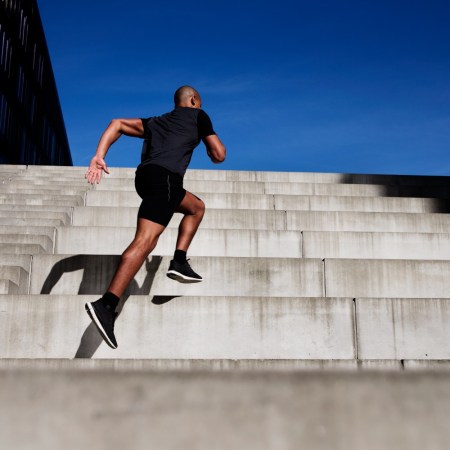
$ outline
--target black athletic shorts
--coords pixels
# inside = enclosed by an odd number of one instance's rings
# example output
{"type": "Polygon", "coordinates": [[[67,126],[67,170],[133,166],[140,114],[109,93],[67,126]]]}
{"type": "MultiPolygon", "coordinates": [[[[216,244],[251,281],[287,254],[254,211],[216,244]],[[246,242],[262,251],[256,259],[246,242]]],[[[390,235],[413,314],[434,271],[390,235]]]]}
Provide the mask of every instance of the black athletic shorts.
{"type": "Polygon", "coordinates": [[[166,227],[170,221],[176,209],[184,198],[186,191],[183,187],[183,177],[157,165],[148,164],[138,168],[136,172],[135,185],[138,195],[143,199],[138,212],[138,218],[143,218],[160,224],[166,227]]]}

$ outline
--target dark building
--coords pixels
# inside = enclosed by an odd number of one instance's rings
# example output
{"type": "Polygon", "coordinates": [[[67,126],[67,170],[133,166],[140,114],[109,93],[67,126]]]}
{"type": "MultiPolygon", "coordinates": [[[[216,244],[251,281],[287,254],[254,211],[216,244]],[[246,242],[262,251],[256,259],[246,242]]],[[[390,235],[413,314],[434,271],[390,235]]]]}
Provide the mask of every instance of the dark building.
{"type": "Polygon", "coordinates": [[[72,165],[72,159],[48,50],[36,0],[0,0],[0,163],[6,164],[47,165],[72,165]]]}

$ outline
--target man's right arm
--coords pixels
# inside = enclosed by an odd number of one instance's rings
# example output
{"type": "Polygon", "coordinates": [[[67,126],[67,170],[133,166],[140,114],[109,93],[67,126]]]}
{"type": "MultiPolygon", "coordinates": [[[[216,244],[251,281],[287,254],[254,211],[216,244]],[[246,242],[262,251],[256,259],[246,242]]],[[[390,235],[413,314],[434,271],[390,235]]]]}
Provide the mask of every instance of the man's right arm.
{"type": "Polygon", "coordinates": [[[216,134],[212,134],[203,138],[203,141],[206,147],[207,153],[210,158],[212,162],[217,164],[223,162],[226,157],[226,149],[225,147],[216,134]]]}
{"type": "Polygon", "coordinates": [[[135,137],[144,137],[144,127],[141,119],[113,119],[103,134],[98,144],[95,156],[92,159],[85,177],[89,183],[94,184],[100,182],[103,171],[109,173],[104,159],[111,145],[119,139],[123,135],[135,137]]]}

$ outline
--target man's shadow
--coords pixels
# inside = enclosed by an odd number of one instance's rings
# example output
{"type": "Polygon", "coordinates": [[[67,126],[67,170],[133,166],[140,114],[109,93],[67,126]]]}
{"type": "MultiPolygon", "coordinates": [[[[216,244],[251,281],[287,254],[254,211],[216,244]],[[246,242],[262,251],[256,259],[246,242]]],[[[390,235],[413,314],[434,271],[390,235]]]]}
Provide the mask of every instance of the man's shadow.
{"type": "MultiPolygon", "coordinates": [[[[83,277],[78,290],[78,295],[103,295],[102,286],[107,286],[113,275],[120,260],[120,256],[88,255],[76,255],[64,259],[55,264],[46,279],[41,290],[40,294],[51,294],[51,291],[65,273],[74,271],[83,270],[83,277]]],[[[120,302],[117,311],[119,315],[130,295],[149,295],[157,271],[162,261],[162,256],[152,256],[150,260],[146,260],[146,267],[147,275],[140,287],[135,279],[132,280],[120,302]]],[[[79,346],[75,354],[74,358],[91,358],[96,352],[103,340],[92,321],[82,335],[79,346]]],[[[178,296],[153,296],[152,302],[156,305],[163,305],[178,296]]]]}

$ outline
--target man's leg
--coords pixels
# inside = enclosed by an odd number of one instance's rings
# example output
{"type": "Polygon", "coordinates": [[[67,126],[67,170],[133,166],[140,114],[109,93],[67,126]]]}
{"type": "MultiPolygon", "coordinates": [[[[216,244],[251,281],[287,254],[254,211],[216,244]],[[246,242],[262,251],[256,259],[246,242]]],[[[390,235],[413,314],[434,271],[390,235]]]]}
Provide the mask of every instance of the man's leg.
{"type": "Polygon", "coordinates": [[[186,191],[186,194],[175,212],[185,214],[179,226],[178,235],[176,246],[177,250],[187,251],[203,218],[205,210],[205,205],[203,201],[191,193],[186,191]]]}
{"type": "Polygon", "coordinates": [[[114,333],[114,325],[117,314],[115,310],[121,297],[149,254],[155,247],[159,237],[166,227],[145,219],[139,218],[135,237],[133,241],[124,252],[118,267],[107,291],[102,298],[94,302],[87,302],[85,306],[87,312],[103,337],[107,344],[113,348],[117,348],[117,342],[114,333]]]}
{"type": "Polygon", "coordinates": [[[120,298],[142,265],[149,254],[155,247],[159,237],[166,228],[162,225],[139,217],[137,227],[135,238],[122,255],[120,263],[110,284],[107,291],[120,298]]]}
{"type": "Polygon", "coordinates": [[[174,259],[171,261],[167,276],[181,282],[197,282],[202,281],[202,277],[193,271],[186,259],[186,254],[189,247],[204,216],[205,208],[204,202],[190,192],[186,192],[185,196],[175,212],[185,214],[179,226],[178,235],[174,259]]]}

